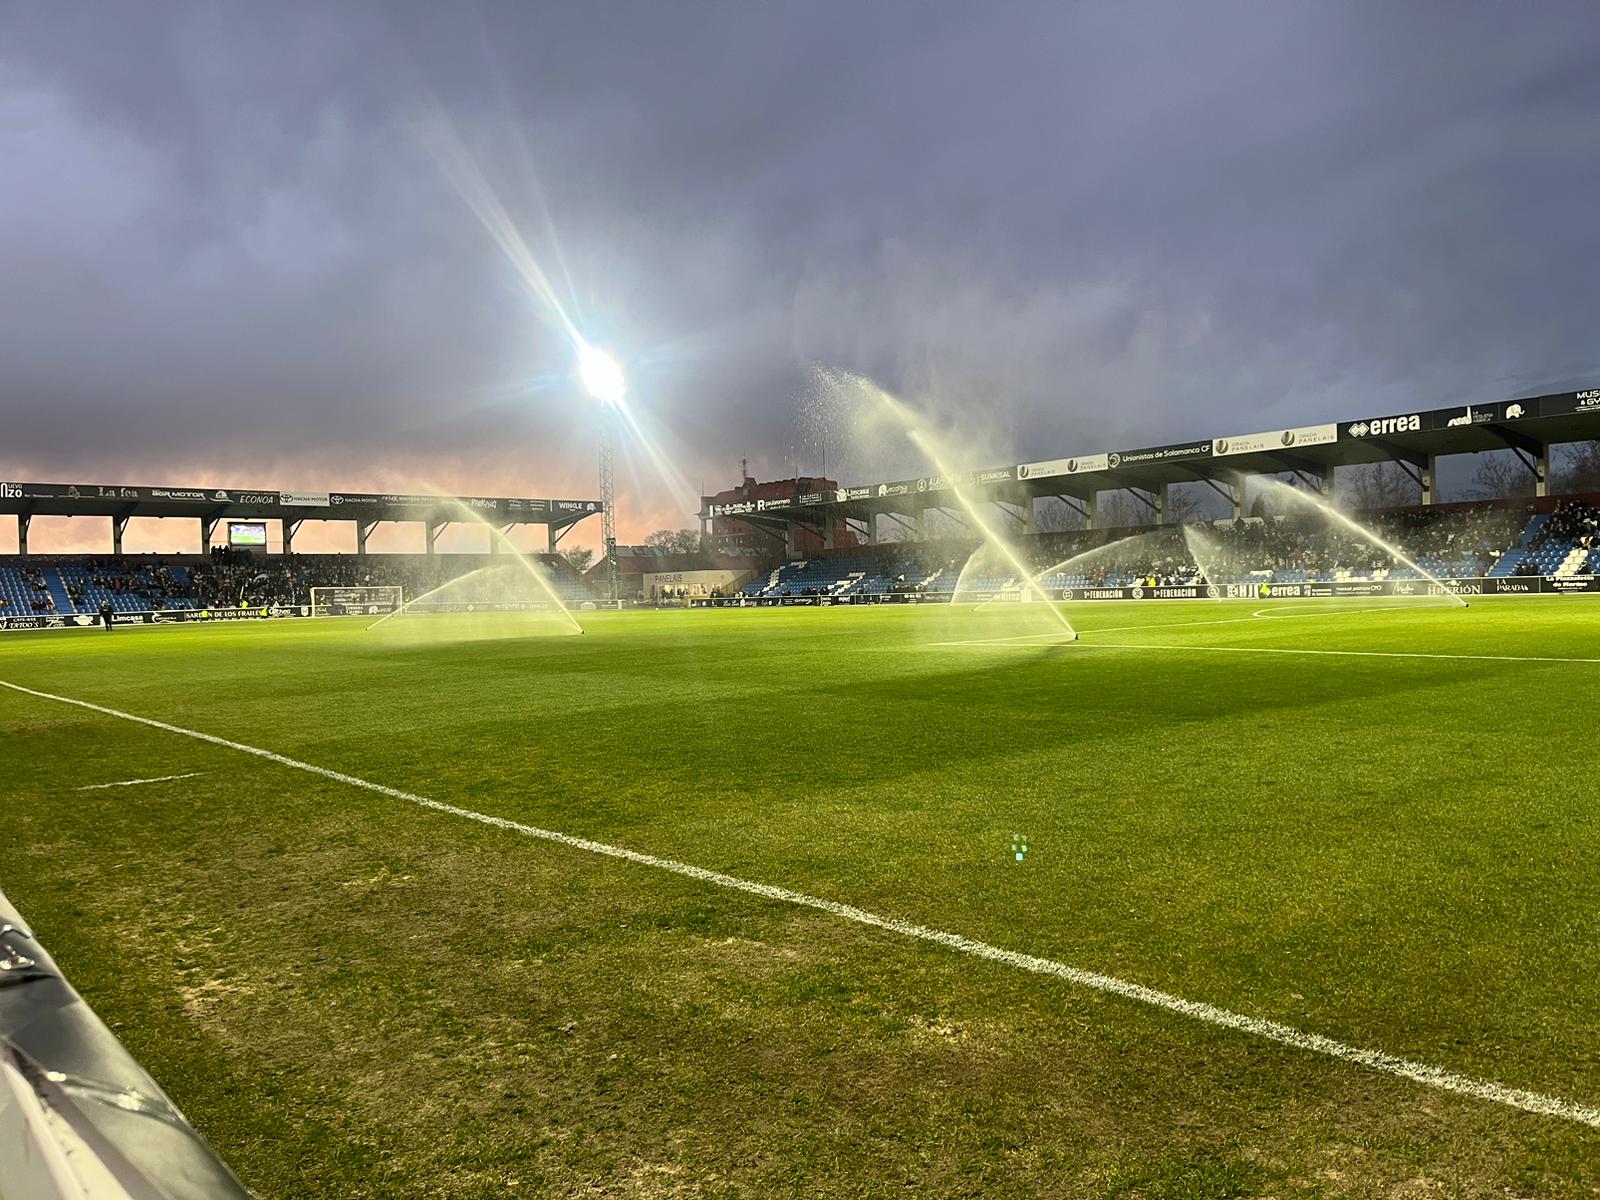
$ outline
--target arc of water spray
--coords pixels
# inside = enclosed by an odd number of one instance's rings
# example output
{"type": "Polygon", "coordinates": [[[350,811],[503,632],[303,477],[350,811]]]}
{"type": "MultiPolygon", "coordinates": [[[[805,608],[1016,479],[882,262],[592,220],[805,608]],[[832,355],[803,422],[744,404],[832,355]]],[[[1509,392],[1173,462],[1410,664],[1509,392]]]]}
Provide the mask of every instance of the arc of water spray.
{"type": "Polygon", "coordinates": [[[1398,547],[1389,542],[1373,531],[1359,524],[1335,508],[1277,480],[1266,480],[1269,490],[1284,492],[1339,522],[1401,562],[1410,567],[1439,588],[1440,593],[1453,599],[1463,608],[1470,608],[1466,599],[1446,586],[1444,582],[1432,573],[1423,568],[1398,547]]]}
{"type": "MultiPolygon", "coordinates": [[[[1032,582],[1039,583],[1049,576],[1081,560],[1090,558],[1141,539],[1147,539],[1152,535],[1148,532],[1124,536],[1111,542],[1083,550],[1053,565],[1035,573],[1032,577],[1032,582]]],[[[991,600],[977,606],[981,609],[997,601],[991,600]]]]}
{"type": "Polygon", "coordinates": [[[585,631],[559,596],[544,571],[540,569],[494,524],[456,498],[450,497],[447,503],[470,520],[479,524],[488,530],[492,538],[509,552],[512,557],[536,582],[572,626],[575,633],[581,634],[585,631]]]}
{"type": "Polygon", "coordinates": [[[385,614],[366,628],[366,632],[375,629],[391,619],[404,613],[414,605],[419,605],[438,593],[450,588],[457,587],[476,576],[492,571],[503,569],[510,564],[501,563],[482,567],[447,581],[419,596],[414,597],[397,608],[385,614]]]}
{"type": "Polygon", "coordinates": [[[1219,586],[1220,580],[1218,575],[1207,561],[1212,556],[1209,546],[1203,559],[1196,545],[1206,540],[1203,534],[1195,527],[1185,526],[1182,530],[1182,536],[1186,547],[1207,584],[1217,588],[1219,601],[1224,598],[1223,589],[1219,586]]]}
{"type": "Polygon", "coordinates": [[[881,401],[907,431],[907,435],[932,465],[936,473],[946,479],[957,501],[987,542],[997,547],[1064,629],[1069,640],[1076,640],[1078,635],[1071,623],[1035,579],[1008,542],[995,530],[961,488],[957,476],[948,466],[929,436],[924,434],[914,414],[904,405],[880,387],[870,385],[881,401]]]}
{"type": "MultiPolygon", "coordinates": [[[[524,569],[535,581],[571,625],[575,633],[582,635],[585,631],[555,590],[544,572],[536,567],[526,554],[516,547],[498,527],[467,506],[459,498],[439,496],[439,498],[470,520],[484,526],[490,533],[491,537],[508,551],[513,561],[524,569]]],[[[369,630],[414,604],[441,590],[471,577],[510,564],[490,564],[444,584],[415,599],[369,626],[369,630]]]]}

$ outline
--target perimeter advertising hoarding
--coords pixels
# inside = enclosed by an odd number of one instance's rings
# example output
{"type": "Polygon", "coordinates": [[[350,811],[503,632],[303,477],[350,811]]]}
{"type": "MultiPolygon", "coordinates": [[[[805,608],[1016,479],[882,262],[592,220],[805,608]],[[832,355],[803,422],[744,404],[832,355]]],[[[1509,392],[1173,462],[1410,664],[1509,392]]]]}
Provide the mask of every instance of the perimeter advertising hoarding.
{"type": "Polygon", "coordinates": [[[1583,414],[1600,414],[1600,388],[1544,397],[1540,401],[1540,416],[1548,416],[1583,414]]]}
{"type": "MultiPolygon", "coordinates": [[[[273,605],[247,608],[212,608],[192,610],[171,610],[113,613],[112,626],[144,626],[148,625],[246,620],[261,620],[310,616],[310,607],[273,605]]],[[[0,616],[0,631],[79,629],[102,629],[100,616],[92,614],[34,614],[24,615],[0,616]]]]}
{"type": "MultiPolygon", "coordinates": [[[[262,491],[257,488],[139,488],[121,483],[0,483],[0,501],[123,501],[153,504],[192,504],[199,511],[224,504],[255,510],[304,509],[425,509],[431,512],[451,505],[451,496],[412,496],[372,491],[262,491]]],[[[461,504],[479,512],[504,512],[515,515],[561,512],[572,515],[600,511],[600,502],[577,499],[513,499],[490,496],[460,496],[461,504]]]]}
{"type": "MultiPolygon", "coordinates": [[[[373,600],[371,587],[363,586],[339,587],[340,586],[318,588],[318,605],[324,609],[341,609],[340,615],[378,614],[392,611],[398,606],[395,599],[373,600]]],[[[397,587],[393,592],[398,593],[397,587]]]]}
{"type": "MultiPolygon", "coordinates": [[[[1432,597],[1442,596],[1588,594],[1600,595],[1600,576],[1477,578],[1444,581],[1442,586],[1423,580],[1359,580],[1286,584],[1237,583],[1221,585],[1144,585],[1046,589],[1053,600],[1080,602],[1113,601],[1273,600],[1432,597]]],[[[840,605],[855,603],[950,603],[951,594],[912,592],[834,597],[745,597],[693,598],[693,607],[758,607],[840,605]]],[[[1019,592],[971,592],[971,599],[1018,603],[1019,592]]]]}
{"type": "Polygon", "coordinates": [[[1021,480],[1056,477],[1109,470],[1111,457],[1108,453],[1079,457],[1020,464],[1016,469],[1016,479],[1021,480]]]}
{"type": "MultiPolygon", "coordinates": [[[[1549,578],[1541,580],[1542,590],[1547,593],[1577,593],[1600,592],[1600,577],[1586,576],[1582,577],[1549,578]]],[[[1492,581],[1497,583],[1508,581],[1492,581]]]]}
{"type": "Polygon", "coordinates": [[[1213,443],[1209,440],[1198,442],[1189,442],[1115,452],[1108,456],[1109,468],[1175,461],[1211,458],[1213,453],[1213,443]]]}
{"type": "Polygon", "coordinates": [[[1338,426],[1331,424],[1317,425],[1215,439],[1213,443],[1213,455],[1217,457],[1231,456],[1243,454],[1290,450],[1297,447],[1321,445],[1336,442],[1338,435],[1338,426]]]}
{"type": "MultiPolygon", "coordinates": [[[[0,499],[13,500],[29,499],[60,500],[176,502],[205,506],[238,503],[241,493],[219,488],[159,488],[118,485],[0,482],[0,499]]],[[[276,500],[275,492],[270,499],[276,500]]]]}
{"type": "Polygon", "coordinates": [[[1421,410],[1393,415],[1360,419],[1340,426],[1340,436],[1361,440],[1424,432],[1438,432],[1461,427],[1592,413],[1600,416],[1600,388],[1499,402],[1466,404],[1438,410],[1421,410]]]}

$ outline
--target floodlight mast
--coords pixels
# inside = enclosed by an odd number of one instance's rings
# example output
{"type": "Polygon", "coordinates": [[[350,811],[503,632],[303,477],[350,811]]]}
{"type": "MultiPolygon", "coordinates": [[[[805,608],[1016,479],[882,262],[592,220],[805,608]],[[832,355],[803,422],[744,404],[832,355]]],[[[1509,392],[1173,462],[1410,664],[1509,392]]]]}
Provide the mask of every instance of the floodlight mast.
{"type": "Polygon", "coordinates": [[[610,600],[616,606],[620,601],[619,571],[616,556],[614,472],[613,466],[614,442],[619,410],[626,393],[626,379],[620,366],[610,355],[580,340],[578,347],[580,377],[586,390],[609,410],[602,418],[599,452],[599,482],[601,491],[603,548],[608,564],[610,600]]]}
{"type": "Polygon", "coordinates": [[[603,414],[599,451],[599,479],[602,507],[602,532],[604,553],[607,557],[610,599],[615,606],[619,601],[619,577],[616,556],[615,513],[615,496],[613,466],[613,432],[616,418],[614,411],[603,414]]]}

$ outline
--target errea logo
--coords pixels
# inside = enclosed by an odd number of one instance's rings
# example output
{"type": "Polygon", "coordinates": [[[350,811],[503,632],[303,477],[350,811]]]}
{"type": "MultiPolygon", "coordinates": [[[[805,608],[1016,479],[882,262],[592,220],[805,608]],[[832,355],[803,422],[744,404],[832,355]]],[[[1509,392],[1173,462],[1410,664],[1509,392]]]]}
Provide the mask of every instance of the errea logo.
{"type": "Polygon", "coordinates": [[[1413,414],[1408,416],[1359,421],[1348,427],[1347,432],[1352,437],[1381,436],[1391,434],[1421,431],[1421,416],[1413,414]]]}

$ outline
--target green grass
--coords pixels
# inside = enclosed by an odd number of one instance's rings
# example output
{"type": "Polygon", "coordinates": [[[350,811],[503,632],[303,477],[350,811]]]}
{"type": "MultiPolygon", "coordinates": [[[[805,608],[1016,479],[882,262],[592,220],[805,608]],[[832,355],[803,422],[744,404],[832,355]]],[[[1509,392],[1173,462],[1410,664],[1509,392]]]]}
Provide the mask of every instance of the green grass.
{"type": "MultiPolygon", "coordinates": [[[[840,901],[1513,1086],[1600,1105],[1600,811],[1594,709],[1600,663],[1402,655],[1600,657],[1600,608],[1565,598],[1347,607],[1211,603],[1077,605],[1082,644],[938,645],[1043,631],[1041,610],[985,615],[904,608],[585,615],[586,635],[399,642],[341,620],[0,637],[0,679],[197,729],[460,806],[840,901]],[[1360,655],[1223,653],[1201,647],[1357,651],[1360,655]]],[[[705,1196],[1594,1196],[1600,1131],[1472,1100],[792,906],[487,827],[192,739],[0,689],[5,889],[90,1001],[252,1189],[270,1197],[705,1196]],[[77,792],[81,784],[200,771],[172,784],[77,792]]]]}

